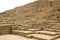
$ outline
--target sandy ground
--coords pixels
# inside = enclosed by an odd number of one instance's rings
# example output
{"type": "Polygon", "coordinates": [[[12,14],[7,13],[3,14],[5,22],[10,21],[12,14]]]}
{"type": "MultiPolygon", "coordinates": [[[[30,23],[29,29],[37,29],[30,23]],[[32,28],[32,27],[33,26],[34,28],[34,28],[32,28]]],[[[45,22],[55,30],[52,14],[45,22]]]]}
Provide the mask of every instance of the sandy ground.
{"type": "Polygon", "coordinates": [[[2,35],[0,36],[0,40],[37,40],[35,39],[31,39],[20,36],[8,34],[9,35],[2,35]]]}
{"type": "Polygon", "coordinates": [[[56,39],[54,40],[60,40],[60,38],[56,39]]]}

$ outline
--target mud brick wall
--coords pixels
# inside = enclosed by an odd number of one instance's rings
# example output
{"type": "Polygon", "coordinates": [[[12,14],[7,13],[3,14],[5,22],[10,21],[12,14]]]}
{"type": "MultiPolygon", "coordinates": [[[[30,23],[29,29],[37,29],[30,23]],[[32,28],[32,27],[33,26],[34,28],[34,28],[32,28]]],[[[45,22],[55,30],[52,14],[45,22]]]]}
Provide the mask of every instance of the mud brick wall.
{"type": "MultiPolygon", "coordinates": [[[[16,8],[5,12],[0,14],[0,24],[4,25],[3,24],[14,24],[15,25],[15,24],[18,25],[17,27],[19,26],[21,28],[23,27],[23,28],[29,28],[29,27],[31,28],[33,27],[36,28],[36,26],[35,25],[39,25],[37,26],[39,28],[41,26],[43,27],[44,26],[46,28],[49,25],[49,27],[51,27],[50,24],[48,22],[49,22],[48,18],[47,18],[50,14],[53,15],[53,12],[48,14],[47,16],[46,15],[47,13],[44,13],[43,12],[40,14],[40,11],[37,10],[38,7],[40,10],[41,8],[45,8],[46,7],[46,8],[50,6],[50,2],[47,1],[38,1],[38,2],[31,3],[24,6],[21,6],[16,8]],[[46,18],[47,20],[43,19],[46,18]],[[44,24],[48,23],[47,25],[44,24]],[[37,11],[36,13],[35,11],[37,11]],[[45,17],[43,18],[43,17],[45,17]],[[2,15],[2,16],[1,16],[2,15]],[[45,16],[46,16],[46,17],[45,16]],[[48,21],[47,21],[48,20],[48,21]],[[20,26],[19,25],[20,25],[20,26]]],[[[8,33],[11,33],[11,29],[10,28],[11,26],[0,26],[0,34],[8,34],[8,33]]],[[[54,1],[52,2],[52,6],[60,5],[60,1],[54,1]]],[[[58,27],[58,25],[56,24],[57,26],[56,27],[58,27]]],[[[59,12],[58,14],[60,14],[59,12]]],[[[55,15],[56,13],[54,15],[55,15]]],[[[51,21],[53,21],[51,20],[51,21]]],[[[49,10],[49,9],[48,10],[49,10]]],[[[55,12],[55,11],[54,11],[55,12]]],[[[50,19],[50,18],[49,18],[50,19]]],[[[57,19],[57,18],[56,18],[57,19]]],[[[59,25],[60,26],[60,25],[59,25]]],[[[54,26],[55,27],[55,26],[54,26]]]]}
{"type": "MultiPolygon", "coordinates": [[[[43,7],[49,7],[51,5],[51,1],[39,1],[39,6],[40,4],[39,8],[40,6],[43,7]]],[[[52,6],[56,6],[60,5],[60,0],[53,0],[52,2],[52,6]]]]}
{"type": "Polygon", "coordinates": [[[53,1],[53,4],[51,5],[56,6],[60,5],[60,1],[53,1]]]}
{"type": "Polygon", "coordinates": [[[0,35],[6,34],[10,34],[11,32],[11,27],[7,26],[0,26],[0,35]]]}
{"type": "Polygon", "coordinates": [[[39,7],[47,7],[48,5],[47,1],[39,1],[39,7]]]}

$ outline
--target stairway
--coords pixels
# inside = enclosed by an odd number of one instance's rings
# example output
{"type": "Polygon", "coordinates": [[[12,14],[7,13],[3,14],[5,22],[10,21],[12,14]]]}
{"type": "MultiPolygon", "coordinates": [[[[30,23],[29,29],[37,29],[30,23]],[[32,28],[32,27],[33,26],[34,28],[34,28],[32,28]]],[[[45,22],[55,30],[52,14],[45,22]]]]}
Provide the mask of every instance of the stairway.
{"type": "Polygon", "coordinates": [[[59,35],[60,32],[57,32],[44,30],[40,31],[42,30],[25,30],[27,31],[23,30],[13,30],[13,34],[18,35],[29,38],[32,38],[38,40],[55,40],[56,38],[56,40],[60,38],[60,33],[59,35]]]}

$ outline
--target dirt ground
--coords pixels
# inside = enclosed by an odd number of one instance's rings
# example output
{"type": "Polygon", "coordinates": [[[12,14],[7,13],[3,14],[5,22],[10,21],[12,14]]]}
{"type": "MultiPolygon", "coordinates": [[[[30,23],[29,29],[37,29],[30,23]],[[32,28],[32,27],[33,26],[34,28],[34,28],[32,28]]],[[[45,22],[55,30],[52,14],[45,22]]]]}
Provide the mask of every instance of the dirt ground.
{"type": "Polygon", "coordinates": [[[9,35],[2,35],[0,36],[0,40],[34,40],[36,39],[31,39],[20,36],[8,34],[9,35]]]}

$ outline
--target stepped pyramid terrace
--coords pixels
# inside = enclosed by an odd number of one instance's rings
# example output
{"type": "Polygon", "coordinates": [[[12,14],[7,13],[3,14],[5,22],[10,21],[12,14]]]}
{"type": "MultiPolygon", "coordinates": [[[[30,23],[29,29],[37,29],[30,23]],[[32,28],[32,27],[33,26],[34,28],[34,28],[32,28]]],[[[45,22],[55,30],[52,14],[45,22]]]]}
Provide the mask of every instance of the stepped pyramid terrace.
{"type": "Polygon", "coordinates": [[[60,40],[60,0],[38,0],[27,4],[23,6],[20,6],[10,10],[8,10],[4,12],[0,13],[0,40],[60,40]]]}

